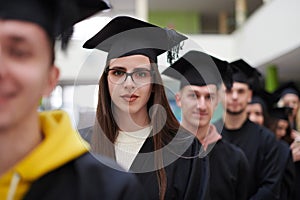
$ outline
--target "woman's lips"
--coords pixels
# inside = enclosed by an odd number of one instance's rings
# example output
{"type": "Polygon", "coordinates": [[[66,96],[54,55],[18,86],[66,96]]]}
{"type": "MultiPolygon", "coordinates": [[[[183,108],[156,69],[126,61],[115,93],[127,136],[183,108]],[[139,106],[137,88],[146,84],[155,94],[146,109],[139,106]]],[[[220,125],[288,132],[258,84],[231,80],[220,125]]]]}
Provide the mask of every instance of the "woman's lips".
{"type": "Polygon", "coordinates": [[[128,102],[132,102],[136,100],[138,97],[138,96],[133,94],[131,95],[123,95],[121,96],[124,100],[128,102]]]}

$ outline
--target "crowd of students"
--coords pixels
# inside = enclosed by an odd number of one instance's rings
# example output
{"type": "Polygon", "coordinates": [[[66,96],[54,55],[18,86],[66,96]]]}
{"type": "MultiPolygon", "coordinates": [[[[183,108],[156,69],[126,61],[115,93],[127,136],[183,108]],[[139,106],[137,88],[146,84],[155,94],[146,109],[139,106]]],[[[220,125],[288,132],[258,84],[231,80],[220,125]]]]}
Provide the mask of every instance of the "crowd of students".
{"type": "Polygon", "coordinates": [[[262,88],[256,89],[252,98],[246,109],[250,120],[262,126],[266,127],[272,131],[278,141],[279,161],[278,163],[281,169],[284,173],[283,179],[281,183],[283,188],[280,189],[289,197],[286,199],[299,199],[300,197],[297,189],[299,186],[299,142],[300,138],[297,126],[297,119],[299,108],[299,99],[300,91],[294,82],[290,81],[281,85],[274,92],[268,92],[262,88]]]}
{"type": "Polygon", "coordinates": [[[58,36],[62,41],[62,48],[66,49],[75,23],[111,6],[104,1],[58,0],[41,2],[37,0],[23,1],[18,0],[4,1],[0,0],[0,9],[0,199],[158,199],[198,199],[238,199],[299,199],[297,188],[300,180],[298,137],[296,115],[299,105],[299,92],[293,84],[282,86],[272,96],[256,85],[259,75],[257,70],[241,59],[230,63],[203,52],[192,49],[177,60],[178,51],[187,37],[173,30],[160,27],[129,16],[120,16],[112,19],[105,27],[83,44],[84,48],[107,52],[106,64],[99,81],[99,90],[95,124],[91,127],[76,131],[72,126],[66,113],[58,110],[41,112],[37,109],[41,98],[50,94],[59,79],[59,69],[55,66],[54,45],[58,36]],[[173,114],[166,95],[157,57],[167,52],[170,66],[161,73],[180,82],[179,92],[175,94],[176,103],[182,109],[182,120],[180,124],[173,114]],[[272,105],[280,107],[269,107],[269,103],[262,104],[263,122],[254,123],[250,106],[254,104],[254,92],[258,97],[262,93],[271,96],[272,105]],[[220,100],[225,110],[224,116],[212,125],[211,120],[215,109],[220,100]]]}

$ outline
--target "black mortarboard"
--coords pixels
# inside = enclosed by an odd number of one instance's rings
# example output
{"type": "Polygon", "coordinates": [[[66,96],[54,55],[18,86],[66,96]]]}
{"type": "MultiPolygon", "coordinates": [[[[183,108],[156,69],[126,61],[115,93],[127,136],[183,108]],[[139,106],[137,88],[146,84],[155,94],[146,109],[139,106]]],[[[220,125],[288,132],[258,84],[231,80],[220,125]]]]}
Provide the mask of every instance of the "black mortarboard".
{"type": "Polygon", "coordinates": [[[291,82],[288,82],[284,84],[283,84],[274,91],[273,93],[275,100],[275,101],[279,101],[284,95],[289,94],[294,94],[298,96],[299,98],[300,96],[300,92],[298,88],[294,82],[290,81],[291,82]]]}
{"type": "Polygon", "coordinates": [[[0,19],[6,19],[21,20],[30,22],[35,23],[42,27],[47,33],[52,41],[55,41],[56,38],[66,31],[68,32],[67,36],[64,36],[65,41],[63,42],[67,43],[72,34],[72,26],[76,23],[94,14],[99,11],[110,8],[110,5],[104,0],[43,0],[45,1],[37,0],[0,0],[0,19]]]}
{"type": "Polygon", "coordinates": [[[187,85],[194,85],[203,86],[209,84],[213,84],[218,85],[222,83],[222,79],[227,88],[231,88],[232,84],[232,72],[231,68],[226,61],[224,61],[199,51],[190,51],[184,55],[174,63],[165,70],[162,74],[178,80],[180,80],[180,88],[181,88],[187,85]]]}
{"type": "Polygon", "coordinates": [[[273,108],[274,101],[273,100],[273,95],[265,90],[261,89],[262,90],[254,90],[251,101],[249,104],[257,104],[257,103],[261,105],[264,111],[265,112],[269,112],[269,110],[273,108]]]}
{"type": "Polygon", "coordinates": [[[95,48],[103,51],[108,52],[108,60],[115,58],[137,54],[145,55],[145,56],[149,57],[152,61],[157,62],[157,57],[161,54],[167,51],[173,50],[179,46],[180,42],[188,38],[184,36],[171,29],[165,29],[154,25],[131,17],[125,16],[120,16],[113,19],[102,29],[94,36],[84,43],[83,47],[89,49],[93,49],[95,48]]]}
{"type": "MultiPolygon", "coordinates": [[[[248,84],[252,89],[255,87],[262,87],[257,83],[260,83],[261,74],[257,70],[257,69],[253,67],[246,62],[242,59],[240,59],[230,63],[235,69],[233,75],[233,81],[235,82],[239,82],[248,84]]],[[[260,88],[255,88],[258,89],[260,88]]]]}
{"type": "Polygon", "coordinates": [[[275,107],[277,108],[272,108],[270,111],[270,116],[273,118],[278,119],[282,119],[288,121],[288,117],[292,112],[292,108],[288,107],[275,107]]]}

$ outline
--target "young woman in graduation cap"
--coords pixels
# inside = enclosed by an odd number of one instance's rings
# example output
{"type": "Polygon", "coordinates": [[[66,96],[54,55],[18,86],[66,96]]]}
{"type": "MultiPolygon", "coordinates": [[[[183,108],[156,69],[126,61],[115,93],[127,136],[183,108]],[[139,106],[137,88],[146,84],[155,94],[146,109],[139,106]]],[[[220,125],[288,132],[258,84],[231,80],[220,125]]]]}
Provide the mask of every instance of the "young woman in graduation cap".
{"type": "MultiPolygon", "coordinates": [[[[0,199],[16,200],[23,199],[38,200],[49,199],[87,199],[91,200],[102,199],[144,199],[142,188],[134,176],[111,168],[99,162],[108,160],[101,158],[97,159],[88,151],[89,147],[79,136],[66,113],[60,110],[52,111],[38,112],[39,103],[41,98],[50,94],[58,80],[59,70],[54,63],[54,45],[56,38],[78,21],[98,11],[109,8],[109,5],[102,1],[48,0],[44,1],[34,0],[25,1],[21,0],[14,0],[6,1],[0,0],[0,7],[0,147],[0,199]]],[[[63,44],[70,38],[64,37],[63,44]]]]}
{"type": "Polygon", "coordinates": [[[284,139],[289,142],[292,152],[296,170],[296,176],[295,180],[296,182],[293,194],[292,200],[300,198],[300,193],[298,189],[300,185],[300,136],[298,130],[299,132],[299,107],[300,103],[299,99],[300,95],[300,92],[295,82],[291,81],[281,85],[279,88],[274,91],[275,101],[278,101],[278,104],[282,106],[287,106],[292,108],[292,112],[293,113],[288,116],[289,126],[291,129],[291,131],[287,133],[284,139]]]}
{"type": "Polygon", "coordinates": [[[246,110],[249,120],[262,126],[266,126],[269,118],[269,108],[267,107],[271,106],[272,99],[272,95],[268,92],[262,89],[257,90],[253,91],[253,95],[250,102],[248,104],[246,108],[246,110]]]}
{"type": "MultiPolygon", "coordinates": [[[[281,85],[278,89],[275,90],[273,94],[276,102],[277,100],[278,102],[278,104],[282,104],[282,106],[292,107],[292,112],[289,116],[289,122],[292,129],[295,130],[299,131],[298,122],[298,113],[300,106],[300,92],[295,82],[291,81],[281,85]]],[[[294,132],[293,134],[300,134],[295,131],[294,132]]]]}
{"type": "MultiPolygon", "coordinates": [[[[204,160],[199,158],[200,145],[192,134],[179,130],[179,124],[172,112],[166,97],[161,77],[158,70],[157,57],[161,54],[172,49],[177,48],[181,41],[188,39],[173,30],[164,29],[148,23],[129,17],[121,16],[113,19],[101,30],[84,44],[83,48],[96,49],[108,52],[107,63],[99,82],[99,96],[96,117],[96,122],[90,138],[93,150],[97,153],[114,158],[125,170],[134,172],[138,177],[150,199],[202,199],[206,185],[204,160]]],[[[169,53],[169,59],[173,56],[169,53]]]]}
{"type": "Polygon", "coordinates": [[[288,146],[291,142],[289,135],[292,130],[289,124],[288,117],[292,112],[292,108],[288,107],[273,107],[269,110],[270,116],[268,121],[267,126],[275,135],[278,142],[279,161],[278,164],[282,173],[282,179],[280,183],[281,186],[280,191],[280,199],[284,200],[285,199],[294,199],[293,197],[295,188],[296,178],[296,172],[295,165],[293,161],[292,149],[288,146]]]}

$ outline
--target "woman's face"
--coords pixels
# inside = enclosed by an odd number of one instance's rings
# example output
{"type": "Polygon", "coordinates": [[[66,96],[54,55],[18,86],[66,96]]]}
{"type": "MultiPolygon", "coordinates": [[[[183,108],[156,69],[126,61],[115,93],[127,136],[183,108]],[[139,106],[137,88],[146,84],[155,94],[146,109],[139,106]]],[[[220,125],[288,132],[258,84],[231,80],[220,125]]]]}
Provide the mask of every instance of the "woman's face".
{"type": "Polygon", "coordinates": [[[114,110],[117,114],[121,112],[125,113],[142,115],[147,114],[147,103],[151,94],[152,86],[152,71],[150,61],[148,57],[141,55],[133,55],[110,60],[108,70],[107,78],[109,90],[110,95],[114,106],[114,110]]]}
{"type": "Polygon", "coordinates": [[[285,107],[286,106],[293,108],[293,112],[292,113],[293,117],[296,117],[299,107],[299,97],[297,95],[293,94],[286,94],[286,96],[285,94],[283,98],[282,96],[282,100],[285,107]]]}
{"type": "Polygon", "coordinates": [[[280,121],[279,119],[277,124],[276,131],[276,135],[277,139],[280,139],[286,135],[286,131],[288,127],[288,121],[280,119],[280,121]]]}
{"type": "Polygon", "coordinates": [[[249,120],[260,125],[263,125],[264,121],[263,109],[262,108],[261,104],[257,103],[253,103],[255,104],[248,104],[246,109],[248,116],[249,120]]]}

